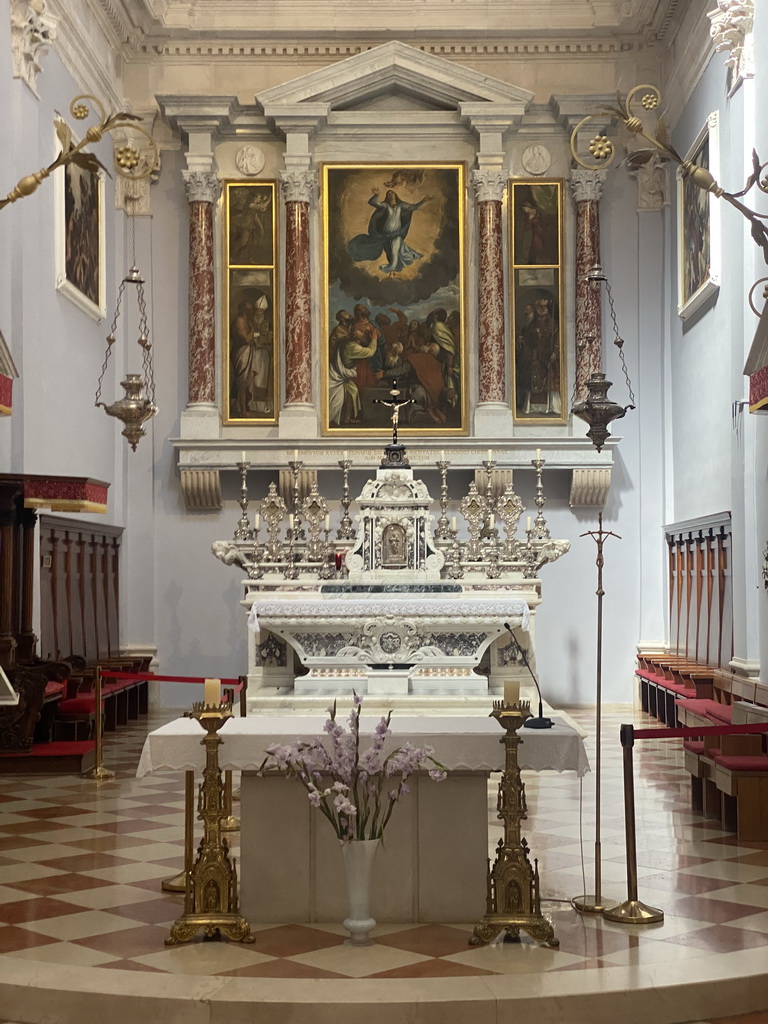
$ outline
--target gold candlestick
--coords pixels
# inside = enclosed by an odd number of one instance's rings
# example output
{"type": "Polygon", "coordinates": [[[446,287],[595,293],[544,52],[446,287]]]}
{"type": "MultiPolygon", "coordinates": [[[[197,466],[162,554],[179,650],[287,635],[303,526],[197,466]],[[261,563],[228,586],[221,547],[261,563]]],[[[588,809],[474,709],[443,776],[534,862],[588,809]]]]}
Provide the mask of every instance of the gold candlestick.
{"type": "Polygon", "coordinates": [[[495,862],[488,870],[487,908],[484,917],[476,923],[469,945],[483,945],[492,942],[503,929],[513,939],[518,938],[520,929],[524,929],[536,941],[552,949],[560,946],[552,925],[541,913],[538,860],[531,867],[527,842],[521,835],[521,821],[527,817],[525,792],[518,761],[518,748],[521,740],[517,733],[524,721],[531,716],[529,701],[521,701],[511,705],[495,701],[491,714],[504,729],[505,767],[499,786],[497,809],[499,818],[504,821],[504,837],[499,840],[495,862]]]}
{"type": "Polygon", "coordinates": [[[194,865],[188,869],[183,913],[172,926],[166,945],[174,945],[189,941],[201,931],[208,937],[224,935],[235,941],[254,942],[249,924],[239,913],[236,867],[229,854],[229,844],[222,834],[222,819],[228,818],[227,799],[218,759],[218,747],[223,742],[217,733],[227,719],[232,717],[231,706],[224,703],[216,705],[199,702],[188,715],[198,720],[207,733],[201,741],[206,751],[206,763],[198,798],[198,817],[203,821],[204,831],[194,865]]]}

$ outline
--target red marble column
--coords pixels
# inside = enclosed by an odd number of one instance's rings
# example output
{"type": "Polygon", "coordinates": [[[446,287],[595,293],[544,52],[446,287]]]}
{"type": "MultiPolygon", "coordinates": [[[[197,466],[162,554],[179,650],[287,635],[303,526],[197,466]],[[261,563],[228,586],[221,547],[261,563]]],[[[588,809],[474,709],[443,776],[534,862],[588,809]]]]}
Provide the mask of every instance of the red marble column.
{"type": "Polygon", "coordinates": [[[601,287],[587,281],[586,276],[590,268],[600,262],[599,201],[607,172],[583,169],[577,169],[571,173],[571,185],[576,203],[576,285],[575,290],[576,402],[586,398],[585,382],[591,374],[602,371],[601,287]]]}
{"type": "Polygon", "coordinates": [[[507,178],[502,172],[478,170],[473,172],[472,181],[477,197],[479,244],[479,402],[504,402],[506,367],[502,227],[502,199],[507,178]]]}
{"type": "Polygon", "coordinates": [[[183,172],[189,206],[189,310],[188,343],[189,363],[188,404],[202,403],[211,404],[215,403],[215,295],[214,270],[213,204],[217,200],[220,186],[217,176],[211,172],[183,172]]]}
{"type": "Polygon", "coordinates": [[[311,192],[315,176],[309,171],[284,171],[282,175],[282,187],[286,205],[286,273],[285,284],[286,404],[312,404],[311,296],[309,218],[311,192]]]}

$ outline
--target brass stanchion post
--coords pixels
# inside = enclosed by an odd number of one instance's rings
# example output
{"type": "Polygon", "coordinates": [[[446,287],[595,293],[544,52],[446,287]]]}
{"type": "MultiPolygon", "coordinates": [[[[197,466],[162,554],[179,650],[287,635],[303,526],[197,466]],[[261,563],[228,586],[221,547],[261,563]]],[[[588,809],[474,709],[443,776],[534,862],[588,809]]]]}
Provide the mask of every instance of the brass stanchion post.
{"type": "Polygon", "coordinates": [[[623,755],[623,768],[627,875],[628,899],[619,905],[603,911],[603,916],[608,920],[624,924],[641,924],[661,922],[664,918],[663,911],[647,906],[638,900],[638,888],[637,867],[633,761],[634,727],[630,724],[623,724],[620,731],[623,755]]]}
{"type": "Polygon", "coordinates": [[[194,839],[194,771],[188,770],[185,774],[185,793],[184,808],[185,812],[184,825],[184,869],[178,874],[162,881],[161,888],[162,892],[179,893],[187,893],[187,879],[192,866],[194,851],[193,845],[194,839]]]}
{"type": "Polygon", "coordinates": [[[108,780],[114,778],[115,773],[103,767],[103,726],[102,703],[102,686],[100,665],[95,669],[94,688],[95,739],[94,760],[94,768],[85,773],[85,777],[99,781],[108,780]]]}

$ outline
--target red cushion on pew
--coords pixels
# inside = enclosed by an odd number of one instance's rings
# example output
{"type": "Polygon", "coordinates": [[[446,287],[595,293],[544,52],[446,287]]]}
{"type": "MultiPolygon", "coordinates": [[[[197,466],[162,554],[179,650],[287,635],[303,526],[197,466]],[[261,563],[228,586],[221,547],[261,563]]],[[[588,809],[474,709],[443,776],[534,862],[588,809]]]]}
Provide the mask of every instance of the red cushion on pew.
{"type": "Polygon", "coordinates": [[[669,681],[662,675],[653,673],[647,670],[638,669],[635,674],[639,677],[655,684],[663,684],[669,681]]]}
{"type": "Polygon", "coordinates": [[[93,696],[83,696],[72,698],[59,702],[57,713],[60,715],[69,715],[90,714],[94,714],[95,702],[93,696]]]}
{"type": "Polygon", "coordinates": [[[664,680],[660,685],[665,689],[673,693],[677,694],[682,698],[688,700],[695,697],[696,693],[695,689],[689,688],[682,684],[678,684],[668,680],[664,680]]]}
{"type": "Polygon", "coordinates": [[[714,702],[714,706],[706,714],[715,721],[727,724],[732,724],[732,706],[714,702]]]}
{"type": "Polygon", "coordinates": [[[705,742],[701,740],[685,740],[683,744],[684,749],[698,756],[703,755],[705,748],[705,742]]]}
{"type": "Polygon", "coordinates": [[[685,706],[686,709],[694,713],[704,715],[709,715],[712,707],[719,707],[718,703],[712,699],[702,698],[678,700],[674,703],[679,706],[685,706]]]}
{"type": "Polygon", "coordinates": [[[129,688],[134,684],[130,681],[119,680],[112,682],[102,684],[102,693],[106,694],[118,692],[129,688]]]}
{"type": "Polygon", "coordinates": [[[44,692],[44,698],[50,698],[64,693],[65,687],[65,682],[62,681],[51,680],[47,682],[44,692]]]}
{"type": "Polygon", "coordinates": [[[731,771],[761,771],[768,772],[768,755],[723,755],[718,752],[713,752],[713,758],[717,764],[731,771]]]}

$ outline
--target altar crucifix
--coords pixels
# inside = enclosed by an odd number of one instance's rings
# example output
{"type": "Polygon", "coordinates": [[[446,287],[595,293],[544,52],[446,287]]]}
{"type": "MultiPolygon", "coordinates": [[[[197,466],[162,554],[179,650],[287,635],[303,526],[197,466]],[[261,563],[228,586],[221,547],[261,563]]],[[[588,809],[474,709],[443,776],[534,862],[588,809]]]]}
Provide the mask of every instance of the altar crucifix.
{"type": "Polygon", "coordinates": [[[400,398],[401,392],[397,386],[397,379],[392,379],[392,388],[389,393],[390,400],[378,399],[373,400],[374,404],[381,404],[391,408],[391,418],[393,433],[392,446],[398,446],[398,430],[399,416],[401,408],[413,402],[413,398],[400,398]]]}

